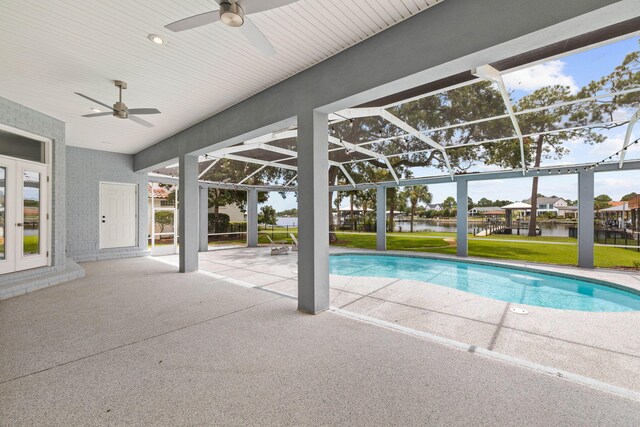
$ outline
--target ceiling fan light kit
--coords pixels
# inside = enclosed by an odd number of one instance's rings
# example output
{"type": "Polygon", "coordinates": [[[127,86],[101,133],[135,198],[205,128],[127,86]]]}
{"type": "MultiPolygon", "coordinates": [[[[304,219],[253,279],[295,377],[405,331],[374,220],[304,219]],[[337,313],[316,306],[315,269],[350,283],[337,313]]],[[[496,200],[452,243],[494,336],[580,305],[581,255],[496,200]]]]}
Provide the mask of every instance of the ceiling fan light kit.
{"type": "Polygon", "coordinates": [[[293,3],[298,0],[216,0],[218,8],[173,22],[164,27],[174,32],[179,32],[196,28],[215,23],[220,20],[224,25],[235,28],[239,28],[240,32],[253,47],[266,56],[271,56],[275,54],[276,50],[269,40],[253,22],[252,17],[256,14],[269,10],[275,9],[293,3]]]}
{"type": "Polygon", "coordinates": [[[220,19],[225,25],[236,28],[242,26],[244,23],[244,12],[242,8],[236,2],[230,3],[220,3],[220,19]]]}

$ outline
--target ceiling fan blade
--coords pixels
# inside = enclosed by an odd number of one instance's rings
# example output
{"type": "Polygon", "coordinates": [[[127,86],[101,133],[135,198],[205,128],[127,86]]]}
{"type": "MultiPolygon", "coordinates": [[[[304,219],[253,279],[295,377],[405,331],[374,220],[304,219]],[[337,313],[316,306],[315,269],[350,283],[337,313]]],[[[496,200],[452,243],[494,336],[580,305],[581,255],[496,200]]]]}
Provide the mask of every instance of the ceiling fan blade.
{"type": "Polygon", "coordinates": [[[129,115],[128,118],[128,119],[133,121],[148,128],[154,127],[154,125],[140,118],[133,115],[129,115]]]}
{"type": "Polygon", "coordinates": [[[220,19],[220,15],[218,10],[207,12],[201,14],[182,19],[183,20],[176,21],[165,26],[168,29],[175,32],[183,31],[213,23],[220,19]]]}
{"type": "Polygon", "coordinates": [[[113,114],[112,112],[99,112],[101,113],[96,113],[84,115],[80,116],[83,117],[90,117],[88,118],[95,117],[105,116],[109,115],[109,116],[113,114]]]}
{"type": "Polygon", "coordinates": [[[277,52],[271,43],[266,37],[255,25],[248,17],[245,17],[244,24],[238,28],[250,43],[266,56],[272,56],[277,52]]]}
{"type": "Polygon", "coordinates": [[[104,107],[108,108],[109,110],[113,110],[113,107],[111,106],[96,100],[90,97],[80,93],[76,92],[74,92],[75,94],[93,102],[104,107]]]}
{"type": "Polygon", "coordinates": [[[246,14],[251,14],[261,12],[267,10],[278,8],[297,1],[298,0],[243,0],[239,2],[245,13],[246,14]]]}
{"type": "Polygon", "coordinates": [[[154,108],[136,108],[132,109],[128,109],[128,113],[131,114],[140,115],[154,114],[158,114],[162,113],[158,110],[154,108]]]}

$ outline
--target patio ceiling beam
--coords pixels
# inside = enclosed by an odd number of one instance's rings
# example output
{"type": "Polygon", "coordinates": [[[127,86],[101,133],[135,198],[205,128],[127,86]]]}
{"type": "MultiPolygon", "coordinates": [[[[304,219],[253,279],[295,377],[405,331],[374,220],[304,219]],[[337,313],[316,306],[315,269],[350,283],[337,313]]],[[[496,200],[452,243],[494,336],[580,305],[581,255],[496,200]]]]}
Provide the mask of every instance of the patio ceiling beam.
{"type": "Polygon", "coordinates": [[[242,184],[255,175],[263,170],[268,166],[264,165],[262,166],[261,166],[253,172],[238,182],[239,185],[242,184]]]}
{"type": "Polygon", "coordinates": [[[355,190],[356,187],[356,183],[355,182],[344,166],[345,165],[339,164],[338,166],[347,179],[355,190]]]}
{"type": "MultiPolygon", "coordinates": [[[[620,95],[638,92],[640,91],[640,87],[625,90],[600,94],[585,98],[553,104],[546,106],[542,106],[525,110],[515,111],[516,116],[572,105],[620,95]]],[[[509,118],[509,113],[498,115],[454,124],[420,131],[421,133],[426,134],[451,129],[502,119],[509,118]]],[[[385,138],[380,138],[375,140],[358,143],[359,146],[364,146],[382,142],[386,142],[399,138],[404,138],[411,135],[409,133],[405,133],[385,138]]],[[[610,122],[608,124],[619,123],[620,121],[610,122]]],[[[451,148],[447,145],[446,149],[451,148]]],[[[338,150],[338,148],[334,148],[333,150],[338,150]]]]}
{"type": "Polygon", "coordinates": [[[451,178],[453,181],[454,172],[450,164],[449,158],[445,151],[443,146],[400,119],[386,110],[382,110],[380,114],[381,117],[394,125],[408,133],[412,136],[426,143],[433,148],[439,150],[442,155],[451,178]]]}
{"type": "MultiPolygon", "coordinates": [[[[225,154],[219,157],[242,162],[275,167],[280,168],[298,171],[296,166],[289,165],[276,162],[268,161],[246,157],[234,154],[225,154]]],[[[287,158],[281,160],[291,160],[296,158],[287,158]]]]}
{"type": "MultiPolygon", "coordinates": [[[[530,168],[525,172],[525,177],[546,176],[573,175],[595,166],[589,162],[584,164],[557,165],[537,168],[530,168]]],[[[450,177],[441,175],[427,177],[403,179],[398,183],[392,181],[365,183],[357,184],[356,189],[360,190],[367,189],[372,189],[382,185],[386,187],[425,185],[450,182],[450,177]]],[[[513,170],[470,173],[456,175],[455,180],[464,179],[468,181],[501,180],[504,179],[516,179],[522,177],[522,171],[518,169],[513,170]]],[[[595,168],[595,172],[610,172],[619,170],[618,162],[609,162],[607,163],[601,163],[595,168]]],[[[623,166],[622,170],[640,170],[640,160],[626,160],[623,166]]],[[[343,185],[331,186],[329,191],[349,191],[353,188],[343,185]]]]}
{"type": "Polygon", "coordinates": [[[498,70],[487,64],[472,70],[472,74],[497,84],[510,118],[519,141],[522,170],[523,176],[527,169],[524,151],[524,143],[522,133],[512,105],[510,97],[503,80],[501,74],[498,70]]]}
{"type": "MultiPolygon", "coordinates": [[[[211,164],[210,164],[198,175],[198,179],[199,179],[203,176],[214,166],[218,163],[220,159],[213,159],[211,164]]],[[[205,156],[205,159],[208,160],[208,156],[205,156]]]]}
{"type": "Polygon", "coordinates": [[[293,182],[294,181],[297,179],[298,175],[297,174],[295,175],[290,180],[285,183],[285,187],[289,187],[293,182]]]}
{"type": "Polygon", "coordinates": [[[627,127],[623,144],[622,148],[620,152],[619,164],[619,168],[622,168],[623,164],[624,164],[626,152],[628,147],[631,142],[631,137],[633,128],[636,123],[640,118],[640,108],[638,108],[629,120],[627,127]]]}
{"type": "Polygon", "coordinates": [[[395,182],[399,182],[399,179],[395,171],[389,161],[384,155],[367,149],[355,144],[337,138],[333,136],[329,135],[329,142],[342,147],[346,150],[350,150],[364,154],[374,158],[381,161],[385,163],[395,182]]]}
{"type": "MultiPolygon", "coordinates": [[[[625,90],[594,95],[594,96],[568,101],[533,108],[524,110],[516,111],[514,116],[519,116],[532,113],[583,103],[605,98],[609,98],[615,96],[633,93],[640,91],[640,87],[625,90]]],[[[425,130],[421,132],[426,133],[426,134],[439,131],[451,129],[497,120],[508,118],[510,117],[509,113],[498,115],[454,124],[425,130]]]]}

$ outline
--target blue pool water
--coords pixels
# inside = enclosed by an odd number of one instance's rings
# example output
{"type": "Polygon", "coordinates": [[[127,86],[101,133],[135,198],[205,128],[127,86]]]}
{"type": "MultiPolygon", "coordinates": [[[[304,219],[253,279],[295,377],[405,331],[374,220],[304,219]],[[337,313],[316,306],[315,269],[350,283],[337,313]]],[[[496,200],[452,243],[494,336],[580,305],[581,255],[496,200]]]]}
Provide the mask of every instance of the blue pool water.
{"type": "Polygon", "coordinates": [[[516,269],[463,262],[402,256],[345,254],[330,256],[330,273],[335,275],[395,278],[421,281],[452,288],[494,299],[515,303],[560,309],[596,312],[640,311],[640,294],[619,289],[609,286],[567,277],[558,276],[516,269]]]}

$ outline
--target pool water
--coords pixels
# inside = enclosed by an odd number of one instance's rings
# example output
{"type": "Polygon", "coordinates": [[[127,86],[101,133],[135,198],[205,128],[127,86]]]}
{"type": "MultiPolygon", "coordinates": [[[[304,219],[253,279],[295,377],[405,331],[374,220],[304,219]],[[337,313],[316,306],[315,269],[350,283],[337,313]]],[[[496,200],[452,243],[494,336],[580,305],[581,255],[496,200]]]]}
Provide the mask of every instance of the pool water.
{"type": "Polygon", "coordinates": [[[498,300],[521,304],[560,309],[596,312],[613,312],[640,311],[640,294],[605,285],[577,279],[511,268],[445,260],[402,256],[351,254],[330,255],[330,274],[346,276],[381,277],[414,280],[444,286],[498,300]]]}

